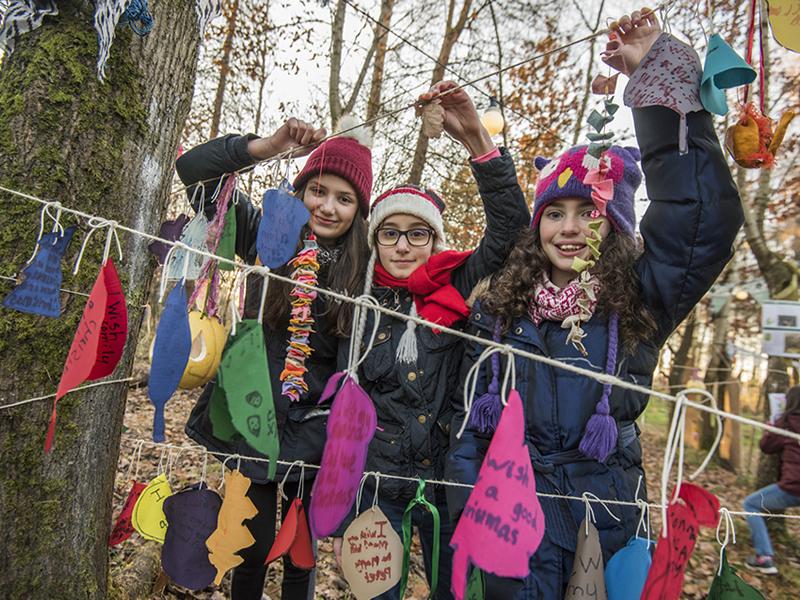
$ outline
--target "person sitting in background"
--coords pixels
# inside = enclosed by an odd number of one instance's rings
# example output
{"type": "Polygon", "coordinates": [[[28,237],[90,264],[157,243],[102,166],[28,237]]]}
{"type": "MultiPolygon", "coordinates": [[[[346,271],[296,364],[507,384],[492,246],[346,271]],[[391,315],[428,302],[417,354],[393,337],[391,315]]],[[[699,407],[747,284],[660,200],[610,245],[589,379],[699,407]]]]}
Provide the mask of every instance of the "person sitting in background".
{"type": "MultiPolygon", "coordinates": [[[[758,490],[745,499],[743,505],[746,512],[762,512],[781,511],[792,506],[800,506],[800,443],[796,439],[771,432],[765,431],[760,443],[761,451],[767,454],[780,454],[781,462],[779,481],[758,490]]],[[[776,575],[778,571],[773,559],[774,552],[765,520],[762,516],[750,515],[747,519],[755,554],[747,558],[746,567],[764,574],[776,575]]],[[[787,391],[787,405],[784,414],[773,423],[776,427],[800,434],[800,386],[794,386],[787,391]]]]}

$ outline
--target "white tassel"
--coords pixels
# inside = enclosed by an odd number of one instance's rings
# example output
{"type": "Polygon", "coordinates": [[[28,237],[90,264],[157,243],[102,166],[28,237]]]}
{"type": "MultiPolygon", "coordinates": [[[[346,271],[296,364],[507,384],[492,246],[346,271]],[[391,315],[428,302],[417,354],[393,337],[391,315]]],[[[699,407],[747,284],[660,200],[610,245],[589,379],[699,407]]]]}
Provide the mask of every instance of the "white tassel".
{"type": "MultiPolygon", "coordinates": [[[[406,331],[402,335],[398,345],[396,357],[399,362],[406,364],[415,364],[418,357],[417,341],[415,332],[416,324],[410,320],[407,323],[406,331]]],[[[413,317],[417,316],[416,308],[412,299],[412,307],[409,316],[413,317]]]]}

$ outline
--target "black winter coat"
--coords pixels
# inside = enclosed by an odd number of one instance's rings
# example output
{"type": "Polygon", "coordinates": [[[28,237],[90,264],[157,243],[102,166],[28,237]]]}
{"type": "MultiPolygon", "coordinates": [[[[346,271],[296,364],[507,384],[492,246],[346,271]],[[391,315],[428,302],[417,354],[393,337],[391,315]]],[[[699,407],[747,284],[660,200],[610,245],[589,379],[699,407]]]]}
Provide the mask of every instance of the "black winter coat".
{"type": "MultiPolygon", "coordinates": [[[[415,365],[398,363],[395,358],[399,341],[406,328],[406,322],[382,313],[374,345],[359,370],[359,381],[373,401],[377,412],[378,428],[368,449],[366,470],[423,479],[442,478],[452,415],[450,396],[456,388],[464,346],[460,337],[435,332],[424,326],[416,326],[418,357],[415,365]]],[[[500,156],[484,163],[471,163],[485,211],[486,228],[480,244],[467,261],[452,273],[451,284],[467,299],[477,283],[500,268],[505,261],[520,231],[529,226],[530,214],[518,182],[513,161],[504,148],[500,156]]],[[[409,314],[412,300],[406,289],[373,288],[372,294],[382,305],[409,314]]],[[[416,483],[383,478],[379,491],[380,497],[408,502],[415,496],[416,483]]],[[[368,341],[373,329],[374,315],[370,312],[365,330],[364,343],[368,341]]],[[[340,368],[346,367],[346,343],[340,350],[340,368]]]]}
{"type": "MultiPolygon", "coordinates": [[[[330,330],[325,313],[326,299],[319,295],[312,304],[315,326],[309,340],[314,352],[305,360],[308,371],[305,376],[309,389],[295,404],[282,395],[279,377],[284,365],[288,335],[285,328],[274,331],[265,323],[264,333],[280,440],[280,459],[287,461],[301,460],[313,464],[319,464],[326,436],[325,431],[330,405],[316,406],[327,379],[335,372],[338,344],[337,337],[320,333],[330,330]]],[[[215,139],[194,148],[182,155],[176,164],[179,177],[187,186],[245,168],[255,162],[247,151],[247,143],[257,137],[251,134],[246,136],[230,135],[215,139]]],[[[227,442],[214,438],[209,415],[209,401],[215,384],[213,380],[202,392],[187,422],[186,431],[188,436],[211,451],[263,457],[242,439],[227,442]]],[[[254,264],[257,256],[256,240],[261,214],[246,195],[237,191],[236,215],[237,223],[236,254],[249,264],[254,264]]],[[[266,462],[242,461],[240,471],[258,484],[268,481],[266,462]]],[[[213,218],[217,205],[209,201],[219,181],[205,182],[206,197],[205,212],[209,219],[213,218]]],[[[257,318],[258,303],[251,307],[249,302],[244,315],[249,318],[257,318]]],[[[319,286],[326,287],[327,268],[322,266],[319,273],[319,286]]],[[[295,481],[299,476],[298,469],[293,469],[288,477],[295,481]]],[[[277,478],[283,477],[286,467],[279,465],[277,478]]],[[[256,293],[248,294],[248,298],[260,298],[260,290],[256,293]]],[[[313,477],[314,470],[306,470],[306,477],[313,477]]],[[[194,187],[186,191],[191,198],[194,187]]]]}

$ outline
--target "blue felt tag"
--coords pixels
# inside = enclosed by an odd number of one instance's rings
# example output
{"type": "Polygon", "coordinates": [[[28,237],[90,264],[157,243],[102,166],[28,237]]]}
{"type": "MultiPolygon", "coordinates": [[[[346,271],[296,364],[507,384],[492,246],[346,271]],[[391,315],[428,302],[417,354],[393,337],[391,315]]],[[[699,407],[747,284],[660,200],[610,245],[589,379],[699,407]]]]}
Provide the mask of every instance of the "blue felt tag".
{"type": "Polygon", "coordinates": [[[148,395],[155,408],[153,431],[153,441],[164,442],[164,409],[165,405],[177,388],[189,359],[192,342],[188,317],[187,300],[184,281],[180,281],[173,289],[167,298],[161,318],[157,327],[148,386],[148,395]]]}
{"type": "Polygon", "coordinates": [[[272,269],[282,266],[286,263],[295,255],[302,227],[309,221],[310,214],[301,200],[291,194],[291,186],[285,181],[279,188],[266,191],[263,197],[262,206],[262,215],[257,236],[256,245],[259,258],[263,264],[272,269]]]}
{"type": "Polygon", "coordinates": [[[630,539],[627,544],[612,556],[609,560],[605,570],[605,581],[608,600],[627,600],[631,598],[639,598],[643,590],[652,561],[649,547],[654,544],[648,540],[634,536],[630,539]]]}
{"type": "Polygon", "coordinates": [[[61,309],[60,289],[62,281],[61,260],[71,240],[76,228],[72,226],[64,230],[63,236],[55,232],[44,234],[38,242],[38,250],[32,261],[23,268],[21,275],[22,281],[3,299],[3,306],[23,312],[50,317],[59,317],[61,309]]]}
{"type": "Polygon", "coordinates": [[[752,82],[756,76],[756,71],[741,58],[717,33],[709,38],[701,82],[700,97],[703,105],[709,112],[724,115],[728,113],[728,107],[725,94],[722,89],[744,86],[752,82]]]}

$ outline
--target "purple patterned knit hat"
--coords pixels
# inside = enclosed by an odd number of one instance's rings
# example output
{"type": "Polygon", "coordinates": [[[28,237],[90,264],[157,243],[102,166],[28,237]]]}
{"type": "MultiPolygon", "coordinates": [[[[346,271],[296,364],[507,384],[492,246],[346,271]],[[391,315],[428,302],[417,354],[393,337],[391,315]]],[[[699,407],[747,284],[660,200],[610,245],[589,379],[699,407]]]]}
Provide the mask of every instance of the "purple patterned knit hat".
{"type": "Polygon", "coordinates": [[[540,172],[535,191],[535,198],[531,228],[537,226],[545,207],[558,198],[571,197],[585,198],[593,201],[603,214],[603,206],[613,228],[634,238],[636,221],[634,205],[634,195],[643,178],[637,163],[642,158],[637,147],[612,146],[599,160],[586,153],[588,146],[582,145],[568,149],[559,158],[551,160],[540,157],[535,158],[535,165],[540,172]],[[593,193],[593,186],[584,182],[588,173],[595,171],[600,167],[600,160],[605,161],[605,178],[609,180],[608,189],[612,194],[606,204],[593,193]]]}

